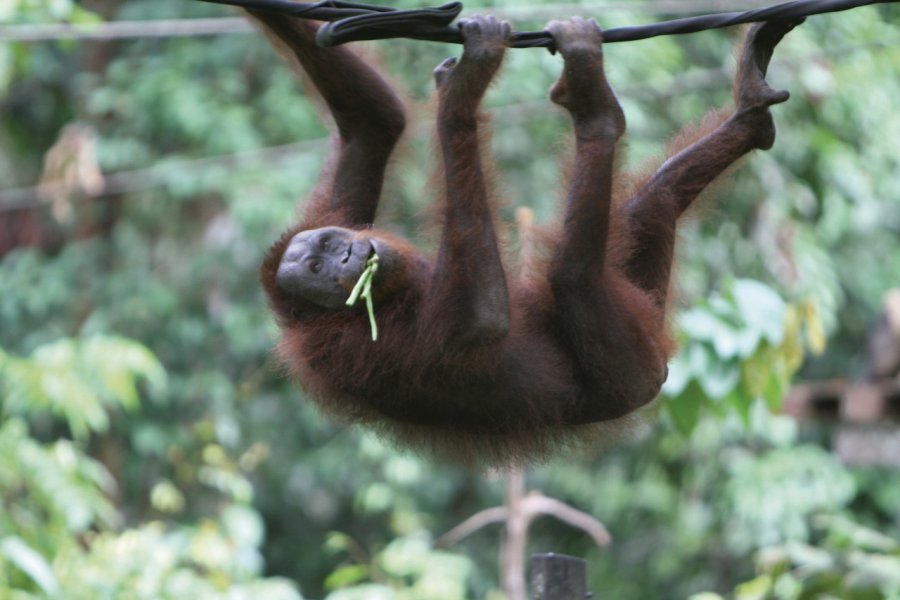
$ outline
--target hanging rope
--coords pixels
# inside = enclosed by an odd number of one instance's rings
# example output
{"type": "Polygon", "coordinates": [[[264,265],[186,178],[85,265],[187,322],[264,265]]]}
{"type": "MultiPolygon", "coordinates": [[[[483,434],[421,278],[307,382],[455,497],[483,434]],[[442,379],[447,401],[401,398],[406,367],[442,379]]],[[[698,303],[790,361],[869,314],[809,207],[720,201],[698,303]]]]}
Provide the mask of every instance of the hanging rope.
{"type": "MultiPolygon", "coordinates": [[[[450,24],[464,8],[461,2],[452,2],[436,7],[402,10],[389,7],[334,0],[310,4],[297,3],[289,0],[199,0],[208,2],[281,13],[301,18],[320,20],[329,22],[318,30],[317,42],[323,46],[333,46],[352,41],[397,38],[407,38],[450,43],[462,43],[463,39],[457,26],[450,24]]],[[[683,34],[747,23],[789,18],[798,18],[818,14],[841,11],[867,5],[892,3],[900,0],[795,0],[765,8],[678,19],[646,25],[614,28],[603,31],[604,43],[640,40],[663,35],[683,34]]],[[[511,48],[553,47],[553,39],[546,31],[513,33],[511,48]]]]}

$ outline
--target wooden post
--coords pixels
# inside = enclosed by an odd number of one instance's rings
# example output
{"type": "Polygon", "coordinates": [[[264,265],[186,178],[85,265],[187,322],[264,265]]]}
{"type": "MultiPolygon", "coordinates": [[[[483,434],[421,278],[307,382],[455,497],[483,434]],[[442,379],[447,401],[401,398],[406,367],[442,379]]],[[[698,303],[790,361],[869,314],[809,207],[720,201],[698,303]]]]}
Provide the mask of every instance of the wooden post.
{"type": "Polygon", "coordinates": [[[593,596],[587,592],[586,562],[581,559],[564,555],[549,553],[532,555],[532,600],[584,600],[593,596]]]}

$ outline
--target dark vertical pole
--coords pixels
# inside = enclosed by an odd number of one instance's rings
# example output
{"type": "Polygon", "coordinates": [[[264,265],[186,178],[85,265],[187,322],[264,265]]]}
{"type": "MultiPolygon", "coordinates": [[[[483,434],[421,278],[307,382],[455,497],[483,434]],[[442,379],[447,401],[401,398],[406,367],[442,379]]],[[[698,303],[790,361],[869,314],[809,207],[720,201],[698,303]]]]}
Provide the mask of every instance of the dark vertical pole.
{"type": "Polygon", "coordinates": [[[532,555],[532,600],[584,600],[590,597],[587,591],[586,564],[584,560],[564,555],[549,553],[532,555]]]}

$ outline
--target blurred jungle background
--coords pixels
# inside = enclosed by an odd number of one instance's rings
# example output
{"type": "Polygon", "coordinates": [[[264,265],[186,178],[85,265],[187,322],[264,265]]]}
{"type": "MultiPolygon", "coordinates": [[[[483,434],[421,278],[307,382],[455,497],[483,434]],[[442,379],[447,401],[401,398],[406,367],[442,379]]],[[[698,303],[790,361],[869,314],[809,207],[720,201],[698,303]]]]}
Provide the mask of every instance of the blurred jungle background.
{"type": "MultiPolygon", "coordinates": [[[[472,514],[504,502],[503,474],[473,474],[396,451],[364,431],[342,428],[321,418],[272,361],[276,330],[258,285],[256,269],[268,244],[287,226],[318,173],[329,132],[309,98],[267,44],[228,8],[184,0],[1,0],[0,5],[0,599],[376,599],[449,600],[502,597],[498,553],[503,527],[493,524],[445,548],[434,541],[472,514]]],[[[549,517],[533,521],[526,551],[568,553],[588,560],[590,588],[598,598],[900,598],[900,308],[895,289],[900,286],[900,8],[887,4],[810,18],[778,47],[769,75],[774,87],[791,90],[791,102],[773,109],[779,133],[774,150],[747,159],[682,231],[674,322],[683,344],[660,404],[659,421],[635,438],[595,456],[567,457],[527,472],[527,486],[599,519],[615,539],[603,549],[582,531],[549,517]]],[[[729,101],[737,30],[608,45],[607,69],[630,122],[625,169],[651,165],[680,126],[729,101]]],[[[546,98],[562,60],[536,49],[512,51],[487,100],[495,130],[491,147],[503,188],[503,214],[515,254],[515,210],[528,206],[543,223],[559,212],[557,176],[569,124],[546,98]]],[[[432,68],[460,47],[402,40],[362,44],[410,97],[411,127],[386,192],[382,222],[413,236],[430,217],[432,68]]],[[[763,5],[755,0],[615,0],[570,4],[515,1],[465,5],[510,19],[517,30],[540,30],[551,17],[594,16],[604,28],[763,5]]]]}

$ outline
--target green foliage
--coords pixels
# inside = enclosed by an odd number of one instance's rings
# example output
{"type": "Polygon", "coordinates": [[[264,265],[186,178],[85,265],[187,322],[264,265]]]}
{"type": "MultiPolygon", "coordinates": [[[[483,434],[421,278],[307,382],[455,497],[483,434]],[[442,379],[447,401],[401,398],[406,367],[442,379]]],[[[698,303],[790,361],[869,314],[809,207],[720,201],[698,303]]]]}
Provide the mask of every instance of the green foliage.
{"type": "MultiPolygon", "coordinates": [[[[118,530],[124,518],[110,498],[116,494],[116,483],[102,463],[88,456],[83,447],[92,435],[109,431],[110,412],[118,406],[139,410],[139,377],[147,382],[146,390],[159,394],[166,375],[161,365],[145,346],[123,338],[96,336],[85,339],[65,339],[38,347],[29,358],[14,358],[0,351],[0,408],[5,416],[0,428],[0,571],[0,598],[58,598],[64,590],[65,598],[174,599],[184,597],[235,600],[262,597],[284,600],[301,599],[291,582],[258,578],[262,563],[258,548],[264,539],[260,515],[246,505],[251,498],[245,480],[241,489],[234,477],[223,477],[222,458],[209,456],[206,477],[245,502],[226,503],[215,519],[208,518],[191,527],[152,522],[134,529],[118,530]],[[63,418],[76,439],[42,443],[30,434],[28,423],[56,416],[63,418]]],[[[184,496],[169,482],[161,482],[154,487],[150,502],[159,510],[176,509],[184,496]]]]}
{"type": "Polygon", "coordinates": [[[607,550],[597,550],[583,534],[555,529],[543,532],[539,527],[531,546],[535,551],[547,548],[588,558],[591,590],[603,590],[618,598],[637,599],[651,597],[685,598],[701,590],[732,590],[734,582],[751,578],[753,558],[760,548],[797,543],[815,545],[819,539],[816,523],[824,516],[842,515],[865,491],[829,452],[816,445],[801,442],[797,425],[790,417],[772,415],[760,401],[752,409],[748,425],[735,412],[723,418],[712,413],[703,415],[689,438],[670,425],[663,425],[658,433],[630,446],[607,453],[587,471],[582,465],[562,462],[536,472],[532,482],[601,519],[613,534],[613,545],[607,550]]]}
{"type": "Polygon", "coordinates": [[[900,594],[900,545],[897,540],[872,529],[863,526],[844,516],[828,516],[816,520],[818,538],[816,544],[792,543],[768,547],[760,552],[757,561],[758,576],[738,586],[734,593],[735,600],[802,600],[827,597],[855,600],[894,598],[900,594]]]}
{"type": "Polygon", "coordinates": [[[85,440],[90,433],[103,433],[109,429],[108,408],[118,405],[131,410],[137,409],[139,403],[138,378],[145,380],[150,395],[160,395],[165,381],[164,370],[156,358],[145,346],[126,339],[102,336],[94,336],[83,340],[65,339],[40,346],[26,359],[8,356],[0,348],[0,390],[4,399],[2,409],[5,416],[32,413],[44,410],[65,420],[76,440],[85,440]]]}
{"type": "Polygon", "coordinates": [[[66,598],[92,600],[100,597],[155,600],[176,600],[186,598],[200,598],[214,600],[249,600],[260,598],[279,600],[302,600],[293,583],[276,578],[255,579],[260,563],[255,549],[260,539],[248,539],[228,525],[229,519],[226,512],[224,523],[204,521],[193,527],[184,527],[173,530],[161,523],[153,522],[119,533],[102,533],[88,537],[88,551],[70,544],[55,560],[60,585],[66,592],[66,598]]]}
{"type": "MultiPolygon", "coordinates": [[[[376,555],[370,564],[351,563],[338,568],[325,581],[326,588],[336,589],[327,596],[325,600],[462,600],[469,598],[467,582],[472,570],[471,560],[463,556],[433,549],[428,535],[420,532],[395,539],[376,555]],[[359,583],[367,580],[375,583],[359,583]]],[[[353,543],[341,534],[332,534],[328,546],[331,550],[344,549],[353,543]]]]}
{"type": "Polygon", "coordinates": [[[808,445],[798,446],[776,447],[764,453],[736,453],[729,467],[730,477],[723,490],[723,499],[731,508],[731,520],[733,527],[727,536],[732,546],[744,550],[767,546],[785,540],[806,540],[811,538],[809,518],[818,514],[832,512],[846,506],[856,493],[856,487],[849,474],[837,464],[834,459],[816,446],[808,445]],[[745,532],[737,537],[732,532],[745,532]],[[746,532],[752,532],[752,536],[746,537],[746,532]]]}
{"type": "Polygon", "coordinates": [[[102,465],[89,457],[72,442],[60,440],[50,444],[42,444],[30,437],[25,422],[14,417],[5,421],[0,429],[0,447],[2,459],[0,463],[0,500],[4,509],[0,515],[0,538],[7,540],[16,548],[25,547],[42,556],[49,556],[58,548],[66,545],[95,525],[112,526],[120,523],[120,516],[106,495],[114,491],[114,483],[102,465]]]}
{"type": "Polygon", "coordinates": [[[33,23],[56,22],[85,23],[97,22],[99,18],[84,8],[79,6],[72,0],[58,0],[37,2],[33,0],[7,0],[0,8],[0,23],[33,23]]]}
{"type": "Polygon", "coordinates": [[[812,344],[821,349],[820,325],[812,305],[787,306],[774,290],[757,281],[740,279],[731,282],[725,295],[715,295],[680,314],[677,321],[683,340],[681,351],[669,365],[669,377],[663,389],[665,409],[681,432],[687,435],[694,429],[704,411],[711,410],[722,417],[733,411],[749,423],[751,408],[757,400],[764,400],[771,409],[777,411],[795,372],[803,363],[804,331],[812,344]]]}

